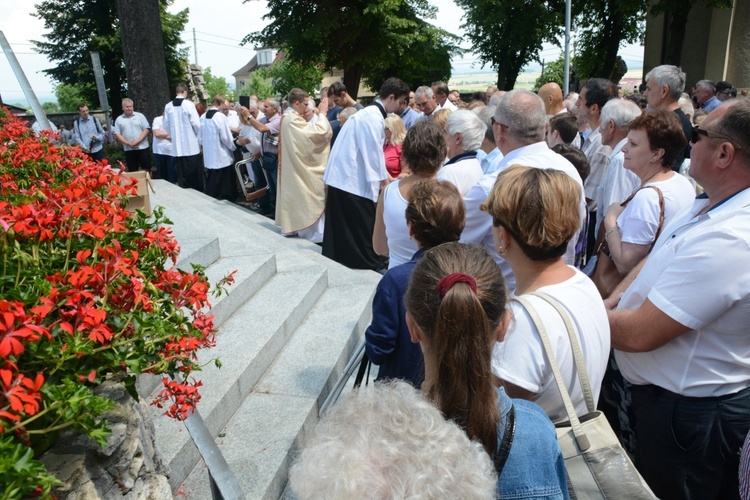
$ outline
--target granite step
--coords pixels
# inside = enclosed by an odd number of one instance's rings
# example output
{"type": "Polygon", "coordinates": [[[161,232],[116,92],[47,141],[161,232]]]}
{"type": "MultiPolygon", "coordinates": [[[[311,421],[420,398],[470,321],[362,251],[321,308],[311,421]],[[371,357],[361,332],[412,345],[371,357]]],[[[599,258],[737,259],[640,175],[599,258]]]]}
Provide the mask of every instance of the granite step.
{"type": "MultiPolygon", "coordinates": [[[[278,272],[228,319],[222,324],[217,336],[216,346],[199,356],[200,363],[205,365],[202,371],[195,374],[195,378],[202,382],[202,399],[198,407],[211,433],[216,436],[233,414],[284,346],[288,338],[305,317],[327,286],[326,271],[317,265],[312,265],[290,272],[278,272]],[[221,369],[210,361],[217,358],[221,361],[221,369]]],[[[152,412],[155,417],[157,442],[163,455],[171,467],[170,484],[174,490],[180,485],[199,459],[198,453],[182,423],[159,416],[160,410],[152,406],[152,412]]]]}
{"type": "MultiPolygon", "coordinates": [[[[292,337],[265,374],[220,434],[216,441],[247,498],[278,499],[286,486],[288,469],[299,447],[305,444],[306,437],[319,421],[318,411],[346,364],[370,321],[370,310],[373,287],[368,283],[330,287],[292,337]]],[[[201,459],[178,492],[181,497],[192,499],[210,498],[210,494],[207,471],[201,459]]]]}

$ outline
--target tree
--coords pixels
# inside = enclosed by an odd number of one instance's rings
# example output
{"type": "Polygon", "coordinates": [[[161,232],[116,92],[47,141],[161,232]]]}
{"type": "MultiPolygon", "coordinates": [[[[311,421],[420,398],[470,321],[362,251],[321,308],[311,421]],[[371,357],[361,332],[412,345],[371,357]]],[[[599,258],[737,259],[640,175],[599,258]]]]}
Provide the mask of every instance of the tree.
{"type": "MultiPolygon", "coordinates": [[[[117,15],[116,0],[42,0],[36,7],[38,17],[44,21],[46,41],[33,41],[37,49],[58,65],[43,71],[59,83],[73,85],[80,89],[82,100],[91,105],[99,102],[95,84],[90,52],[98,50],[103,69],[104,79],[110,103],[116,110],[127,89],[126,71],[124,63],[119,19],[117,15]]],[[[177,50],[177,44],[182,43],[179,37],[187,21],[188,9],[176,14],[170,14],[166,10],[173,0],[158,0],[164,33],[166,62],[169,76],[179,75],[169,83],[174,85],[182,80],[184,56],[177,50]]]]}
{"type": "Polygon", "coordinates": [[[263,76],[263,73],[259,70],[251,73],[245,86],[240,89],[241,95],[249,96],[252,95],[257,95],[259,99],[264,99],[276,96],[274,89],[269,80],[263,76]]]}
{"type": "MultiPolygon", "coordinates": [[[[302,2],[298,0],[268,0],[269,13],[263,17],[271,23],[262,31],[249,34],[243,41],[282,49],[288,61],[304,64],[321,63],[326,71],[335,67],[344,70],[344,83],[352,97],[356,97],[362,77],[374,76],[374,71],[383,71],[389,61],[412,50],[412,45],[425,39],[425,22],[420,20],[435,18],[436,8],[426,0],[322,0],[315,2],[302,2]]],[[[447,37],[447,32],[437,31],[447,37]]]]}
{"type": "Polygon", "coordinates": [[[42,104],[42,108],[43,108],[46,114],[50,114],[59,113],[60,109],[59,105],[55,102],[46,102],[42,104]]]}
{"type": "Polygon", "coordinates": [[[498,76],[497,85],[500,90],[512,90],[522,68],[528,63],[539,59],[538,55],[544,41],[556,43],[564,25],[564,3],[559,0],[456,0],[456,4],[465,10],[463,29],[466,37],[472,42],[472,50],[478,53],[480,62],[484,65],[488,64],[496,69],[498,76]]]}
{"type": "Polygon", "coordinates": [[[235,100],[235,95],[234,90],[230,88],[226,78],[213,75],[210,67],[206,67],[203,71],[204,85],[205,90],[207,91],[211,99],[218,94],[224,95],[228,100],[235,100]]]}
{"type": "Polygon", "coordinates": [[[311,64],[301,64],[292,62],[285,58],[281,59],[277,59],[270,67],[258,69],[257,73],[262,77],[270,79],[273,90],[276,94],[285,97],[293,87],[300,88],[311,94],[315,94],[320,87],[323,75],[323,71],[319,65],[311,64]]]}
{"type": "Polygon", "coordinates": [[[413,89],[423,85],[428,85],[435,81],[441,80],[446,82],[450,79],[452,70],[451,57],[461,52],[457,45],[460,39],[421,20],[416,21],[422,25],[420,38],[414,41],[408,50],[398,53],[370,71],[365,78],[365,83],[368,87],[376,89],[389,77],[398,77],[404,81],[413,89]]]}
{"type": "Polygon", "coordinates": [[[61,84],[56,85],[54,91],[61,111],[66,112],[72,112],[77,111],[77,106],[85,102],[84,91],[80,85],[73,85],[61,83],[61,84]]]}
{"type": "Polygon", "coordinates": [[[645,30],[645,16],[648,8],[649,0],[581,0],[576,5],[576,28],[579,35],[580,48],[577,54],[577,70],[582,78],[601,77],[613,81],[621,79],[617,77],[621,64],[618,60],[618,51],[624,42],[631,43],[642,42],[645,30]]]}
{"type": "Polygon", "coordinates": [[[149,123],[157,116],[162,114],[164,105],[170,98],[170,94],[165,59],[163,30],[161,24],[159,0],[115,0],[120,22],[120,29],[127,79],[128,95],[136,104],[138,108],[146,117],[149,123]]]}

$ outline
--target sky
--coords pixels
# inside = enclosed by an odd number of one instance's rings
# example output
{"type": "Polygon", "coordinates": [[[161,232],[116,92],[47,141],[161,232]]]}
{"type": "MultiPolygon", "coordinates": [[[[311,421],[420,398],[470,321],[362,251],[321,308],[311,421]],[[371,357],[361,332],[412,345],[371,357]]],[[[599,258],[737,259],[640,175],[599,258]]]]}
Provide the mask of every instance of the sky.
{"type": "MultiPolygon", "coordinates": [[[[194,29],[198,63],[204,67],[211,67],[212,74],[225,77],[233,85],[232,74],[244,65],[254,56],[255,52],[251,46],[239,46],[239,42],[245,35],[262,29],[267,23],[261,18],[267,13],[266,0],[250,0],[244,3],[240,0],[175,0],[169,11],[176,12],[186,8],[190,9],[189,19],[182,37],[189,49],[190,62],[195,62],[193,29],[194,29]]],[[[54,82],[41,71],[54,65],[43,55],[35,52],[30,40],[41,40],[45,30],[42,21],[35,17],[34,0],[2,0],[3,7],[0,11],[0,27],[14,52],[30,83],[42,102],[54,99],[54,82]]],[[[438,9],[437,18],[430,22],[460,37],[463,12],[452,0],[431,0],[438,9]]],[[[27,101],[4,53],[0,57],[0,93],[4,101],[10,103],[27,101]]],[[[470,53],[453,60],[453,74],[465,73],[479,68],[475,55],[470,53]]],[[[642,48],[635,46],[629,46],[620,51],[630,67],[636,67],[642,60],[642,48]]],[[[559,48],[546,44],[540,56],[548,61],[556,60],[560,52],[559,48]]]]}

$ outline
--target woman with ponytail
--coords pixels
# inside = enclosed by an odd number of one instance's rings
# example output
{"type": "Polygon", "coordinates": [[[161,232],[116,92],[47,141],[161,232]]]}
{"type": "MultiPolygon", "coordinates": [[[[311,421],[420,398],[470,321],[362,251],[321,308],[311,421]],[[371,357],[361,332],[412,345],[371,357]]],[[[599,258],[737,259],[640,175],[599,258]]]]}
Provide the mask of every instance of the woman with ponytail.
{"type": "Polygon", "coordinates": [[[419,342],[424,357],[425,377],[422,389],[447,418],[461,426],[470,438],[480,442],[493,460],[498,474],[497,493],[499,497],[549,499],[569,498],[563,459],[552,423],[540,407],[528,401],[509,398],[502,388],[495,388],[491,367],[492,353],[495,342],[503,339],[510,320],[506,307],[506,290],[502,274],[498,266],[482,247],[446,243],[426,252],[413,271],[405,297],[406,320],[413,343],[419,342]]]}

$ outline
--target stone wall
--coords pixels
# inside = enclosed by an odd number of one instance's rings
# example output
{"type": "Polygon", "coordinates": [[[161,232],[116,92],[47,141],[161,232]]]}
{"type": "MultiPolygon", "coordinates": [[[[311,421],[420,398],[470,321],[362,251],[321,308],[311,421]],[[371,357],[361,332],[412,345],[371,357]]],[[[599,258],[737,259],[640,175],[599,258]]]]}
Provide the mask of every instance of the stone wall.
{"type": "Polygon", "coordinates": [[[127,393],[122,385],[106,381],[96,392],[100,396],[108,397],[117,403],[117,408],[105,414],[112,431],[107,446],[103,448],[78,431],[68,430],[62,432],[56,444],[40,457],[46,468],[64,483],[54,490],[57,499],[95,500],[99,499],[156,500],[172,498],[168,480],[169,468],[160,455],[154,444],[154,425],[150,418],[146,401],[135,402],[127,393]]]}

